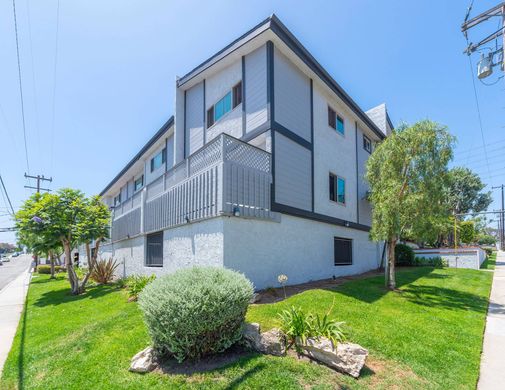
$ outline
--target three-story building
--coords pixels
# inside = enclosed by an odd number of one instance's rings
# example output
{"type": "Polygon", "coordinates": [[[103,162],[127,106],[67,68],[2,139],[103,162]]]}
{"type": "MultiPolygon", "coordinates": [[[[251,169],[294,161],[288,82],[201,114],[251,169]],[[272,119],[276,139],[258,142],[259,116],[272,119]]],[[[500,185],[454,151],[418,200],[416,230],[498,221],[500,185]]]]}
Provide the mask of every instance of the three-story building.
{"type": "Polygon", "coordinates": [[[366,198],[367,185],[363,178],[367,159],[376,144],[391,132],[392,126],[384,104],[365,113],[275,16],[274,14],[176,81],[175,113],[100,194],[113,211],[111,239],[101,250],[101,257],[113,256],[122,263],[120,274],[159,274],[194,265],[224,266],[243,272],[259,288],[277,285],[277,274],[287,274],[290,284],[362,272],[378,267],[384,245],[370,241],[371,207],[366,198]]]}

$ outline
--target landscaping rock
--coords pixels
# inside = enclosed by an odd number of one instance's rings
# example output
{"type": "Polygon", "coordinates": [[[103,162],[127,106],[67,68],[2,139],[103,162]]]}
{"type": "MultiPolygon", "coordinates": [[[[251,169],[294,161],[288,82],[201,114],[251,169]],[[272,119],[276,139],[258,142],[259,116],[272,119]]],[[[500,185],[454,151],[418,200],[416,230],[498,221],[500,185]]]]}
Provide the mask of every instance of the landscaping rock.
{"type": "Polygon", "coordinates": [[[331,341],[326,338],[322,337],[318,339],[312,338],[307,339],[306,343],[300,346],[307,356],[341,372],[348,374],[355,378],[359,377],[360,372],[365,363],[366,358],[368,355],[368,351],[364,348],[357,344],[349,343],[338,343],[336,349],[334,347],[331,341]]]}
{"type": "Polygon", "coordinates": [[[285,337],[283,333],[278,329],[274,328],[266,332],[260,333],[260,325],[256,323],[246,323],[244,328],[243,335],[245,341],[251,348],[261,353],[277,356],[283,356],[286,354],[285,337]]]}
{"type": "Polygon", "coordinates": [[[157,363],[156,363],[154,351],[152,347],[148,347],[136,354],[131,360],[131,364],[129,370],[133,372],[144,373],[152,371],[157,367],[157,363]]]}

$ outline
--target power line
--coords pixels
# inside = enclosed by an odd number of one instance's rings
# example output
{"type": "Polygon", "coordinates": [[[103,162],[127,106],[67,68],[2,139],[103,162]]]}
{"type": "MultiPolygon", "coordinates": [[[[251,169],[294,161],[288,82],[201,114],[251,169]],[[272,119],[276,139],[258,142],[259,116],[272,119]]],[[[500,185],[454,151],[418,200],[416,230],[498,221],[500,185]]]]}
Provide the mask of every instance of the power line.
{"type": "Polygon", "coordinates": [[[15,31],[16,45],[17,55],[18,75],[19,81],[20,95],[21,105],[22,121],[23,129],[24,143],[26,162],[28,173],[30,170],[29,166],[28,153],[27,141],[25,120],[24,105],[23,93],[22,82],[22,78],[20,60],[19,44],[17,22],[15,0],[13,0],[13,10],[15,31]]]}
{"type": "Polygon", "coordinates": [[[54,148],[54,139],[55,117],[56,96],[57,76],[56,78],[57,72],[58,46],[59,28],[60,0],[57,1],[56,20],[55,50],[54,67],[53,85],[52,108],[52,120],[51,124],[50,147],[50,173],[53,174],[53,166],[54,152],[53,154],[54,148]]]}
{"type": "Polygon", "coordinates": [[[0,182],[2,186],[4,192],[8,202],[8,204],[12,213],[13,216],[15,213],[10,199],[7,191],[3,180],[1,174],[0,177],[0,182]]]}
{"type": "Polygon", "coordinates": [[[478,117],[479,125],[482,141],[482,146],[484,153],[485,156],[488,173],[489,176],[491,176],[486,146],[483,128],[482,124],[482,120],[479,102],[476,87],[475,80],[473,72],[473,67],[472,63],[471,58],[472,57],[468,56],[469,64],[474,94],[476,105],[478,117]]]}

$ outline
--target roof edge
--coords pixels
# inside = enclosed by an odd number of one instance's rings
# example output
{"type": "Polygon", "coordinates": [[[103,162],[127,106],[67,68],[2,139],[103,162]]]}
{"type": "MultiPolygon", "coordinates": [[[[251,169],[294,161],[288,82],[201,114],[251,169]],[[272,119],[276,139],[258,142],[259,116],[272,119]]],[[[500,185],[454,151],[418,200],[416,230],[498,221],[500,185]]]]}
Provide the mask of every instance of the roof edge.
{"type": "Polygon", "coordinates": [[[148,149],[165,134],[168,130],[174,123],[174,116],[172,115],[158,131],[154,135],[142,148],[126,165],[107,185],[100,193],[99,195],[102,196],[111,188],[113,184],[119,180],[133,164],[137,162],[148,149]]]}

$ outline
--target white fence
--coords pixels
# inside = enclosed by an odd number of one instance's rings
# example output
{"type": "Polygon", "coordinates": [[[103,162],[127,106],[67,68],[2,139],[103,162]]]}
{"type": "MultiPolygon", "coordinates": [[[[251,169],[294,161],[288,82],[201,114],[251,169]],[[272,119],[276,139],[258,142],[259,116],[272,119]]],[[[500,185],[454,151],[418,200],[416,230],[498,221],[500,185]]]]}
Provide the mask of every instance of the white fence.
{"type": "Polygon", "coordinates": [[[450,248],[426,249],[415,249],[414,253],[416,257],[427,258],[441,257],[443,260],[447,261],[449,267],[454,268],[462,268],[479,269],[486,257],[486,253],[483,249],[476,247],[464,247],[456,249],[450,248]]]}
{"type": "Polygon", "coordinates": [[[181,163],[150,184],[142,191],[115,209],[112,226],[112,240],[116,241],[136,235],[160,230],[221,215],[233,215],[250,218],[272,219],[273,215],[270,209],[271,165],[271,157],[269,153],[225,134],[221,134],[181,163]]]}

